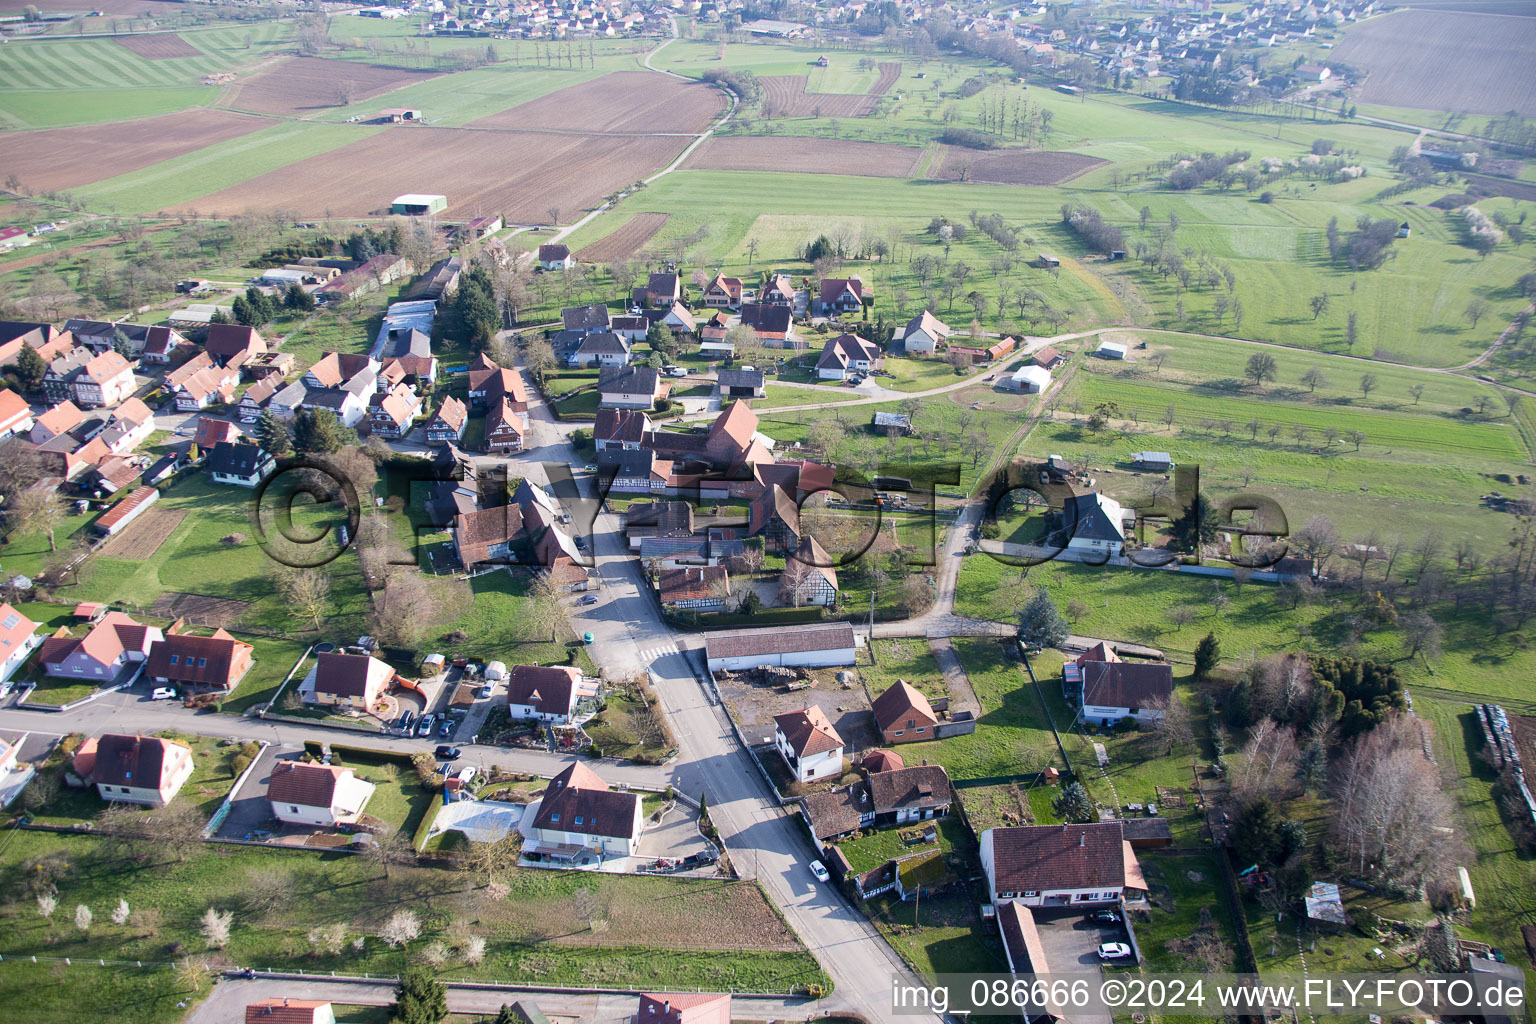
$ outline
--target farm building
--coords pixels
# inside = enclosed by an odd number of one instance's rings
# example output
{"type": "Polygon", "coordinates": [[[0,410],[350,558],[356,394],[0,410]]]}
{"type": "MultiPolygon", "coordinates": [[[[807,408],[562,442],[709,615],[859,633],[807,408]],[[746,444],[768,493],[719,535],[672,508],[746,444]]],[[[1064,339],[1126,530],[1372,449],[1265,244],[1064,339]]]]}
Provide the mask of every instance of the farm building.
{"type": "Polygon", "coordinates": [[[904,434],[910,431],[911,427],[910,415],[885,411],[879,411],[874,414],[873,425],[876,430],[883,431],[894,430],[904,434]]]}
{"type": "Polygon", "coordinates": [[[1095,353],[1101,358],[1119,360],[1123,360],[1127,357],[1128,349],[1126,345],[1107,341],[1102,341],[1095,353]]]}
{"type": "Polygon", "coordinates": [[[1036,265],[1042,268],[1060,268],[1060,259],[1053,255],[1045,253],[1037,254],[1036,265]]]}
{"type": "Polygon", "coordinates": [[[1032,357],[1034,364],[1049,370],[1053,370],[1065,360],[1065,356],[1053,347],[1048,345],[1036,351],[1032,357]]]}
{"type": "Polygon", "coordinates": [[[418,121],[422,118],[421,110],[416,108],[391,108],[380,111],[379,120],[388,123],[400,123],[418,121]]]}
{"type": "Polygon", "coordinates": [[[415,216],[426,216],[440,213],[448,208],[447,196],[432,194],[404,194],[395,198],[391,205],[391,213],[396,215],[415,216]]]}
{"type": "Polygon", "coordinates": [[[795,666],[818,667],[853,664],[857,642],[851,625],[846,622],[797,628],[712,634],[706,641],[707,664],[710,671],[743,669],[766,666],[795,666]]]}
{"type": "Polygon", "coordinates": [[[109,536],[114,535],[126,527],[158,500],[160,491],[152,487],[140,487],[106,512],[94,525],[97,530],[109,536]]]}
{"type": "Polygon", "coordinates": [[[762,398],[766,395],[763,371],[750,367],[744,367],[739,369],[721,370],[717,372],[717,382],[722,397],[743,398],[762,398]]]}
{"type": "Polygon", "coordinates": [[[1134,468],[1145,470],[1166,472],[1174,468],[1175,464],[1168,452],[1144,451],[1131,454],[1131,458],[1134,468]]]}
{"type": "Polygon", "coordinates": [[[1049,387],[1052,379],[1049,371],[1038,365],[1027,365],[1018,369],[1010,376],[1000,381],[1001,386],[1024,393],[1041,393],[1049,387]]]}

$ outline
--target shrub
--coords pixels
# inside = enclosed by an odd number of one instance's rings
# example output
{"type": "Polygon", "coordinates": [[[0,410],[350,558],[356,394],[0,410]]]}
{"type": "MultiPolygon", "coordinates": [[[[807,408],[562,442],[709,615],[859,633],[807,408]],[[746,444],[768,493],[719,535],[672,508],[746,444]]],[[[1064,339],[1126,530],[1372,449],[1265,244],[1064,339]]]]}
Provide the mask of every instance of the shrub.
{"type": "Polygon", "coordinates": [[[237,546],[244,543],[246,539],[246,534],[237,531],[224,535],[219,542],[228,546],[237,546]]]}

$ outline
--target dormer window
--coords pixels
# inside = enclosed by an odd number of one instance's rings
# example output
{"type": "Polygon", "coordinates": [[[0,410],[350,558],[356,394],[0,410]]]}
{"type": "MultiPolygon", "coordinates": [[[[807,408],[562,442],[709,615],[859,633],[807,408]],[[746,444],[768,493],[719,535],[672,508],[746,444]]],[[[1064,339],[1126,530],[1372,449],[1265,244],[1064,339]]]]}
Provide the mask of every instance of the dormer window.
{"type": "Polygon", "coordinates": [[[551,813],[550,819],[552,823],[558,823],[560,818],[559,813],[551,813]]]}
{"type": "Polygon", "coordinates": [[[169,663],[172,665],[177,665],[179,661],[178,655],[172,654],[169,659],[169,663]]]}

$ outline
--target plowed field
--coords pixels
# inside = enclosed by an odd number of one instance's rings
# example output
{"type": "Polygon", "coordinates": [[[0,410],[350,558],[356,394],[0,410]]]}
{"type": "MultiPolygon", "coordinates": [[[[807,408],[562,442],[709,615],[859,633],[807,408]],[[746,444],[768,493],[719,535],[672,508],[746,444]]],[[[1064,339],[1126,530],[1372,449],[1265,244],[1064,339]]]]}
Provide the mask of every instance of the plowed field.
{"type": "Polygon", "coordinates": [[[900,78],[902,65],[898,62],[883,62],[878,65],[879,78],[869,93],[864,95],[821,93],[806,92],[807,75],[767,76],[758,79],[764,91],[763,105],[774,115],[795,117],[812,116],[841,117],[866,116],[874,110],[878,98],[888,92],[900,78]]]}
{"type": "Polygon", "coordinates": [[[228,107],[260,113],[298,115],[344,105],[341,101],[355,102],[435,77],[438,73],[312,57],[293,57],[268,66],[250,77],[237,80],[237,89],[227,102],[228,107]]]}
{"type": "Polygon", "coordinates": [[[1536,50],[1536,19],[1428,10],[1405,10],[1350,26],[1331,58],[1370,72],[1358,100],[1401,107],[1498,115],[1513,110],[1528,117],[1536,114],[1536,76],[1531,73],[1532,55],[1536,50]]]}
{"type": "Polygon", "coordinates": [[[669,215],[662,213],[642,213],[636,215],[624,225],[576,253],[576,257],[583,262],[599,263],[627,259],[640,250],[667,222],[669,215]]]}
{"type": "Polygon", "coordinates": [[[579,85],[571,86],[471,123],[476,127],[518,129],[556,129],[580,132],[697,133],[707,127],[726,108],[725,96],[711,87],[651,73],[637,71],[613,73],[579,85]]]}
{"type": "Polygon", "coordinates": [[[673,159],[688,141],[680,137],[611,137],[584,135],[551,135],[441,128],[394,127],[322,155],[302,160],[188,203],[185,208],[208,213],[233,214],[252,209],[282,208],[303,215],[363,216],[386,210],[394,196],[411,191],[446,194],[450,213],[456,216],[497,212],[512,221],[541,222],[548,219],[548,209],[557,205],[567,214],[596,205],[601,198],[673,159]]]}
{"type": "Polygon", "coordinates": [[[969,181],[1029,185],[1050,185],[1071,179],[1106,161],[1077,153],[1015,149],[988,152],[946,146],[945,158],[938,174],[942,178],[960,178],[964,167],[969,181]]]}
{"type": "Polygon", "coordinates": [[[693,169],[801,172],[888,177],[910,177],[923,153],[923,149],[886,144],[811,138],[755,136],[717,136],[709,139],[689,157],[684,166],[693,169]]]}
{"type": "Polygon", "coordinates": [[[0,178],[15,174],[26,187],[37,192],[68,189],[143,168],[271,125],[269,120],[231,112],[198,108],[168,115],[117,123],[0,134],[0,178]],[[62,154],[90,154],[90,158],[63,158],[62,154]]]}
{"type": "Polygon", "coordinates": [[[204,56],[203,52],[190,44],[174,33],[157,33],[141,35],[123,35],[114,37],[115,42],[145,59],[156,60],[204,56]]]}

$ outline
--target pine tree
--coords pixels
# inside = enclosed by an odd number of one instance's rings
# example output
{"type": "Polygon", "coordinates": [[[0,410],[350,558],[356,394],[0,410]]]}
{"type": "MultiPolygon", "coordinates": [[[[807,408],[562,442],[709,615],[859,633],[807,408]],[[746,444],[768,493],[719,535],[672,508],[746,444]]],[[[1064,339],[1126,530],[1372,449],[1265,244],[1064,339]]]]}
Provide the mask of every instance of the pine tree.
{"type": "Polygon", "coordinates": [[[259,447],[277,457],[289,456],[293,451],[293,442],[287,426],[270,410],[264,410],[256,423],[254,433],[259,447]]]}
{"type": "Polygon", "coordinates": [[[304,409],[295,418],[293,432],[293,446],[300,451],[310,453],[331,453],[337,451],[345,441],[344,429],[332,412],[323,409],[318,410],[304,409]]]}
{"type": "Polygon", "coordinates": [[[260,322],[258,318],[259,314],[245,296],[236,296],[231,305],[231,310],[234,321],[238,324],[249,326],[257,326],[260,322]]]}
{"type": "Polygon", "coordinates": [[[1218,518],[1214,508],[1204,494],[1199,494],[1171,524],[1171,534],[1181,550],[1192,553],[1198,553],[1200,546],[1210,542],[1215,538],[1218,526],[1218,518]]]}
{"type": "Polygon", "coordinates": [[[1041,648],[1057,646],[1065,641],[1070,633],[1069,627],[1045,588],[1039,588],[1020,611],[1018,639],[1027,646],[1041,648]]]}
{"type": "Polygon", "coordinates": [[[406,969],[395,992],[396,1000],[391,1009],[390,1024],[440,1024],[447,1017],[446,986],[436,980],[424,966],[416,965],[406,969]]]}
{"type": "Polygon", "coordinates": [[[1208,633],[1198,643],[1194,653],[1194,676],[1198,679],[1205,678],[1217,664],[1221,657],[1219,641],[1212,633],[1208,633]]]}
{"type": "Polygon", "coordinates": [[[283,304],[287,309],[305,312],[313,310],[316,304],[314,296],[296,282],[290,285],[285,294],[283,304]]]}
{"type": "Polygon", "coordinates": [[[24,343],[18,355],[15,370],[17,378],[24,390],[33,390],[39,387],[47,371],[47,363],[33,347],[24,343]]]}

